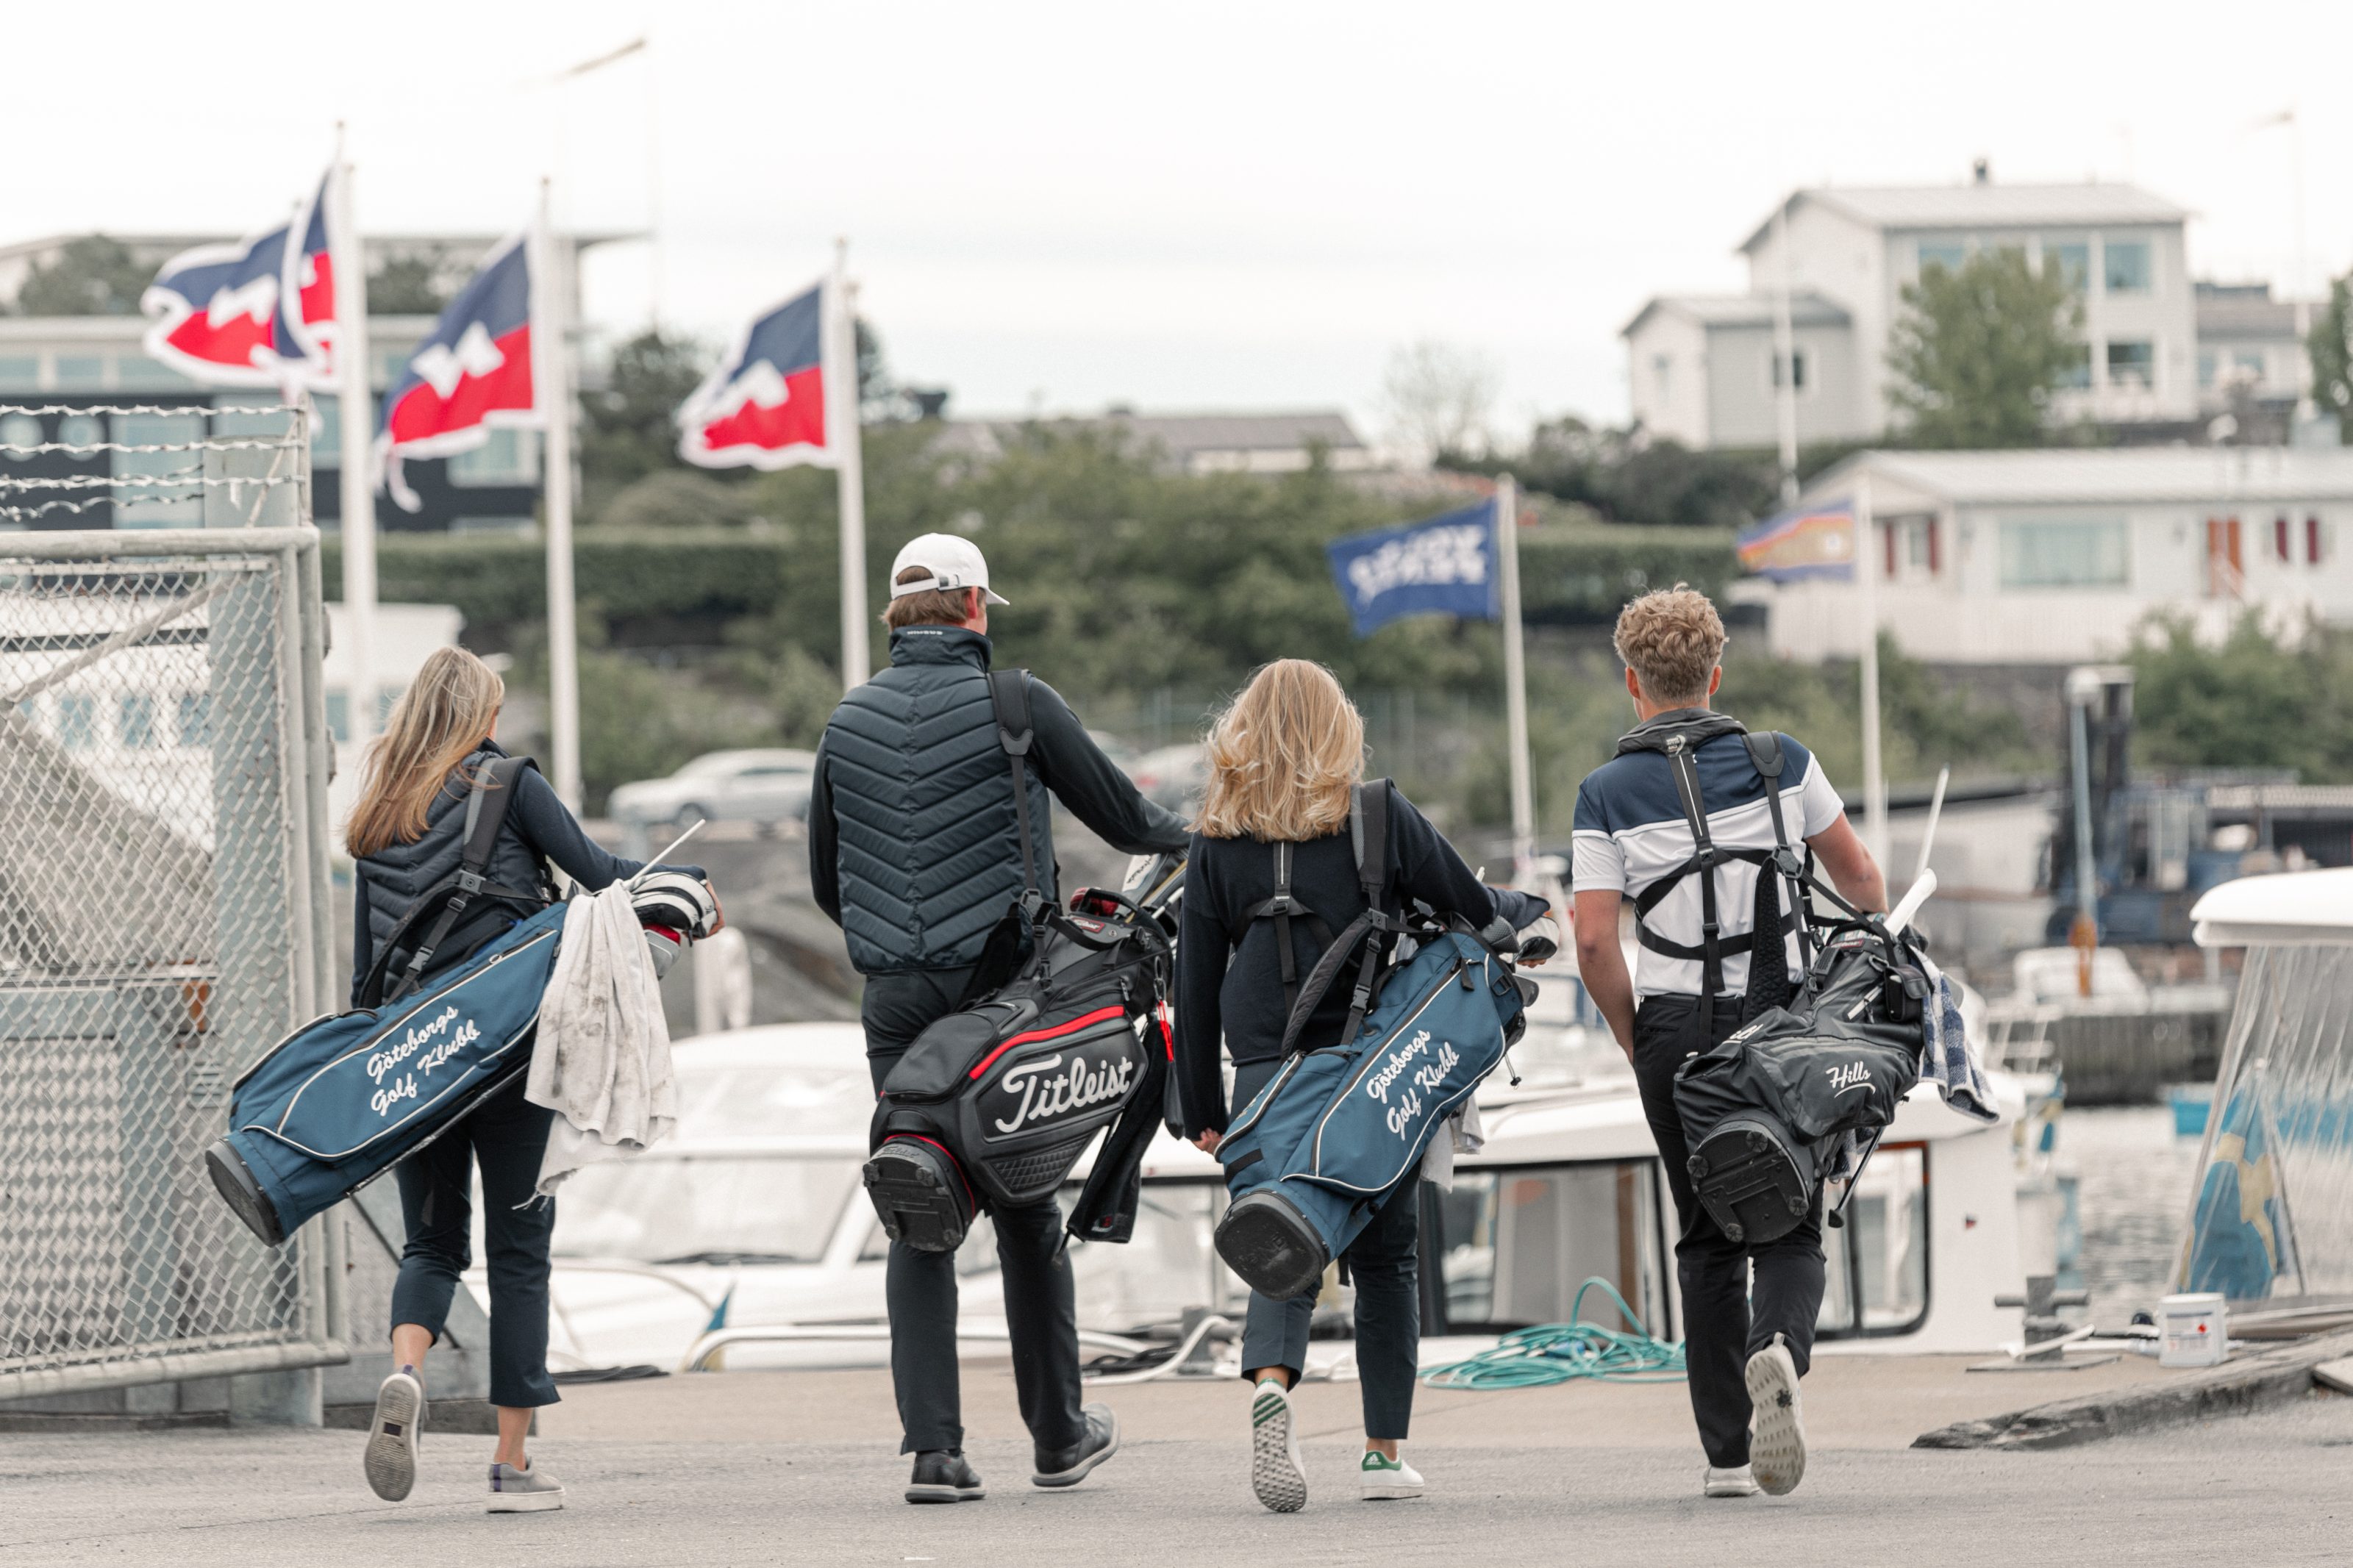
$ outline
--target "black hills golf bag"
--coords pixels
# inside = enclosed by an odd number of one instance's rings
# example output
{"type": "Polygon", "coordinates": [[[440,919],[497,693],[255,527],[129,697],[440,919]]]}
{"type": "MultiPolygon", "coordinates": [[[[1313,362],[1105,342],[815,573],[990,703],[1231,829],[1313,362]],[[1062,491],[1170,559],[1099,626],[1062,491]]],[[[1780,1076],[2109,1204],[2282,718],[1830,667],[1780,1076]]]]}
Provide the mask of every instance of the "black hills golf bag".
{"type": "Polygon", "coordinates": [[[1142,1155],[1160,1118],[1171,1043],[1163,1009],[1173,971],[1173,924],[1160,910],[1182,878],[1154,878],[1149,907],[1113,891],[1082,889],[1066,913],[1036,887],[1025,761],[1031,737],[1024,671],[992,672],[989,676],[1000,740],[1012,773],[1026,891],[992,932],[964,1005],[924,1028],[885,1079],[871,1124],[863,1183],[890,1237],[923,1251],[954,1251],[983,1207],[1032,1204],[1053,1194],[1098,1132],[1112,1128],[1069,1224],[1084,1239],[1127,1241],[1136,1215],[1142,1155]]]}
{"type": "Polygon", "coordinates": [[[1929,984],[1915,959],[1916,933],[1892,934],[1878,916],[1862,914],[1817,879],[1788,838],[1779,789],[1785,757],[1778,734],[1749,734],[1729,716],[1712,713],[1681,724],[1637,729],[1618,751],[1657,750],[1667,755],[1695,847],[1689,860],[1651,884],[1635,900],[1638,940],[1653,952],[1701,963],[1703,973],[1691,1050],[1677,1071],[1673,1098],[1689,1148],[1688,1167],[1699,1203],[1730,1240],[1754,1246],[1778,1239],[1807,1218],[1851,1131],[1867,1140],[1849,1184],[1918,1077],[1929,984]],[[1708,739],[1738,732],[1764,784],[1777,847],[1772,850],[1726,849],[1712,843],[1694,753],[1708,739]],[[1720,937],[1715,868],[1729,860],[1750,860],[1759,867],[1752,929],[1731,938],[1720,937]],[[1697,945],[1675,943],[1648,926],[1645,918],[1685,875],[1701,882],[1703,942],[1697,945]],[[1751,957],[1742,1029],[1714,1044],[1715,1008],[1725,957],[1742,952],[1751,957]],[[1847,916],[1817,934],[1808,921],[1809,896],[1818,894],[1847,916]],[[1788,973],[1783,938],[1794,931],[1805,967],[1795,984],[1788,973]]]}

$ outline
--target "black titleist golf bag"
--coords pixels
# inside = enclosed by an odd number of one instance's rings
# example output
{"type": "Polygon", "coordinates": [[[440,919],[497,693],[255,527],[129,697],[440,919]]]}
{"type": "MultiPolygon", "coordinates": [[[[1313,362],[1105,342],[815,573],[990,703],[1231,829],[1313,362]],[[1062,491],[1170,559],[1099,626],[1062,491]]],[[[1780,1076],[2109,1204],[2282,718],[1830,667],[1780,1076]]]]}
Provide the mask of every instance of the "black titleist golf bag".
{"type": "Polygon", "coordinates": [[[1172,975],[1174,923],[1161,910],[1181,883],[1179,874],[1152,877],[1145,903],[1099,889],[1080,890],[1066,913],[1036,887],[1025,762],[1031,737],[1025,672],[1013,668],[989,676],[1000,741],[1012,772],[1026,890],[990,935],[964,1005],[924,1028],[885,1080],[872,1121],[863,1182],[890,1237],[923,1251],[954,1251],[982,1207],[1032,1204],[1054,1193],[1099,1131],[1112,1128],[1070,1221],[1071,1233],[1090,1240],[1127,1241],[1136,1215],[1142,1157],[1160,1116],[1172,1047],[1164,1009],[1172,975]]]}

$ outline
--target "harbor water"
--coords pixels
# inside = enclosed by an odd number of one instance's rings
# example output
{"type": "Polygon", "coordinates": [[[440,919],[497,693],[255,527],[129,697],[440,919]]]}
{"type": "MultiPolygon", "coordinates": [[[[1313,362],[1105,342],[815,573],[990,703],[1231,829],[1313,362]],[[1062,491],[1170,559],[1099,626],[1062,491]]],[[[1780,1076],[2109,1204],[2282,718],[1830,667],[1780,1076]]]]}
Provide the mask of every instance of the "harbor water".
{"type": "Polygon", "coordinates": [[[2120,1331],[2137,1310],[2155,1312],[2158,1300],[2172,1289],[2170,1279],[2183,1242],[2200,1138],[2177,1136],[2172,1111],[2163,1105],[2067,1109],[2061,1121],[2062,1168],[2075,1173],[2082,1237],[2080,1271],[2090,1298],[2090,1319],[2105,1331],[2120,1331]]]}

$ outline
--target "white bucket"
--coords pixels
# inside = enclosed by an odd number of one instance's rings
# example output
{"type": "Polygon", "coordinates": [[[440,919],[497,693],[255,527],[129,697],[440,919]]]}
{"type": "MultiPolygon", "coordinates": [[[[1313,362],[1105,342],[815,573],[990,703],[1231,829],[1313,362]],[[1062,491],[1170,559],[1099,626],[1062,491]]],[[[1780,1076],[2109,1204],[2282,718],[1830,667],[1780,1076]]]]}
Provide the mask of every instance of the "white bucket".
{"type": "Polygon", "coordinates": [[[2224,1296],[2218,1293],[2190,1293],[2166,1296],[2159,1304],[2160,1364],[2170,1367],[2204,1367],[2221,1363],[2228,1356],[2227,1312],[2224,1296]]]}

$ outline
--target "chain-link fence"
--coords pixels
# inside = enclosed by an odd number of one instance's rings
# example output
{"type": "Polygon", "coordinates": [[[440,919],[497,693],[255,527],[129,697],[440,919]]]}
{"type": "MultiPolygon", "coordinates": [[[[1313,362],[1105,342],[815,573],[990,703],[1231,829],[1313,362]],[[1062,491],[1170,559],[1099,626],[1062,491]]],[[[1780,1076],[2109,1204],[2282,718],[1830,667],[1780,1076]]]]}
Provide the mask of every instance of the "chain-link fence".
{"type": "Polygon", "coordinates": [[[225,1128],[229,1086],[245,1066],[293,1026],[333,1006],[326,904],[328,750],[320,679],[323,637],[315,533],[306,526],[254,526],[248,519],[301,524],[308,515],[305,420],[292,410],[243,412],[227,434],[216,410],[172,440],[111,440],[123,419],[83,443],[26,440],[25,420],[86,416],[0,407],[0,522],[36,530],[0,533],[0,1399],[315,1364],[343,1359],[334,1227],[316,1226],[274,1250],[255,1239],[209,1188],[200,1153],[225,1128]],[[141,528],[140,510],[162,499],[242,526],[141,528]],[[16,462],[34,446],[108,485],[50,485],[75,474],[16,462]],[[118,527],[47,531],[111,502],[118,527]]]}

